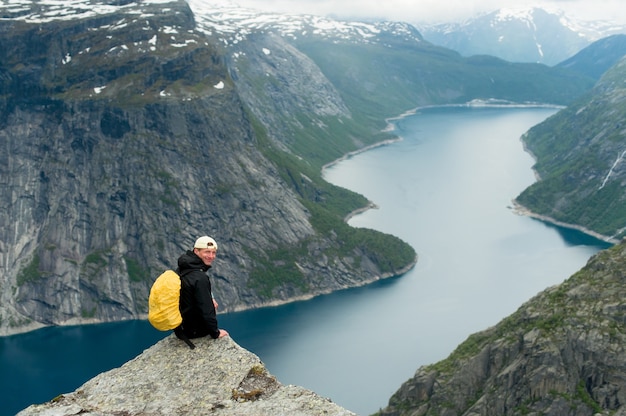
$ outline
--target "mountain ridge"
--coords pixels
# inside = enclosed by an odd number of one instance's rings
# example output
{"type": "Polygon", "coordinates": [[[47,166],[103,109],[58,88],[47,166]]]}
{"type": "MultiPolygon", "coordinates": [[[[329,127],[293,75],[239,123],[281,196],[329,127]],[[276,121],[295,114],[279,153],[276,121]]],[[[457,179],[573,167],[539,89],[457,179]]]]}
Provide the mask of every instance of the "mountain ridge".
{"type": "Polygon", "coordinates": [[[575,70],[580,73],[583,73],[595,79],[600,79],[602,75],[620,60],[626,53],[626,34],[616,34],[598,40],[568,59],[558,64],[559,67],[567,68],[575,70]]]}
{"type": "Polygon", "coordinates": [[[417,26],[426,39],[434,43],[457,51],[464,56],[479,55],[493,55],[512,62],[535,62],[552,66],[564,61],[599,39],[612,35],[626,33],[626,26],[606,21],[592,21],[573,18],[561,10],[530,6],[515,8],[503,8],[460,22],[417,26]]]}

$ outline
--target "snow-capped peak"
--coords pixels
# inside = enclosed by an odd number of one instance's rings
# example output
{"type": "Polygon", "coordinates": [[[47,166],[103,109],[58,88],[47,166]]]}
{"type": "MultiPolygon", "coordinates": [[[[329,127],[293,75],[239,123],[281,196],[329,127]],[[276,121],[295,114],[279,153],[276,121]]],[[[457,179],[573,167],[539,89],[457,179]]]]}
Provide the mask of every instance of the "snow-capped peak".
{"type": "MultiPolygon", "coordinates": [[[[296,38],[309,35],[326,36],[347,40],[362,41],[372,40],[382,32],[389,32],[418,42],[422,39],[417,31],[408,24],[385,22],[368,23],[364,22],[343,21],[312,15],[292,15],[264,12],[242,7],[225,0],[185,0],[194,13],[198,30],[207,34],[219,36],[226,45],[236,43],[253,32],[272,31],[286,37],[296,38]]],[[[17,20],[34,24],[62,20],[82,19],[122,12],[137,18],[148,18],[156,12],[165,13],[182,0],[151,0],[131,1],[91,0],[2,0],[0,4],[0,20],[17,20]]]]}
{"type": "Polygon", "coordinates": [[[383,31],[391,32],[416,41],[420,41],[421,37],[417,31],[408,24],[385,22],[372,23],[351,21],[344,21],[313,15],[292,15],[277,13],[265,12],[238,6],[229,1],[225,1],[208,3],[203,0],[186,0],[193,11],[200,29],[209,34],[217,33],[230,36],[228,43],[235,43],[252,32],[274,31],[284,37],[297,38],[308,35],[327,36],[345,40],[366,41],[373,39],[383,31]]]}

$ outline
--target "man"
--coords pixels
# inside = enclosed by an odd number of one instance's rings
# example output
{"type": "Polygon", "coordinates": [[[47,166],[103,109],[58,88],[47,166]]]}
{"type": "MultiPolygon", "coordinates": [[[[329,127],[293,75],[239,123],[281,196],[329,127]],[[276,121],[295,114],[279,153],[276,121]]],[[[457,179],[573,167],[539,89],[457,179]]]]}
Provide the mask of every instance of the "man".
{"type": "Polygon", "coordinates": [[[218,246],[214,239],[208,236],[202,236],[196,240],[193,250],[189,250],[178,258],[178,268],[177,272],[181,277],[180,309],[183,320],[182,324],[175,332],[180,339],[204,337],[208,335],[215,339],[229,335],[227,331],[219,329],[216,311],[218,304],[212,297],[211,284],[207,272],[215,258],[218,246]]]}

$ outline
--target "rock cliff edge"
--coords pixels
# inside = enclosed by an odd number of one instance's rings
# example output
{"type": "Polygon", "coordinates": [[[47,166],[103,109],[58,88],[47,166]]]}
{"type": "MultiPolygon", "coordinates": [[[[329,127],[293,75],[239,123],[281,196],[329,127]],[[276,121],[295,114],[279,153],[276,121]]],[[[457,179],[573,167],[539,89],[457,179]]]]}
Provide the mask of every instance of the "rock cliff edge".
{"type": "Polygon", "coordinates": [[[194,340],[196,348],[192,350],[172,334],[120,367],[101,374],[90,380],[73,392],[61,395],[44,404],[33,405],[21,411],[17,416],[44,415],[50,416],[71,415],[198,415],[203,414],[232,415],[356,415],[329,400],[301,387],[281,384],[266,368],[256,355],[241,347],[230,336],[214,340],[207,338],[194,340]]]}

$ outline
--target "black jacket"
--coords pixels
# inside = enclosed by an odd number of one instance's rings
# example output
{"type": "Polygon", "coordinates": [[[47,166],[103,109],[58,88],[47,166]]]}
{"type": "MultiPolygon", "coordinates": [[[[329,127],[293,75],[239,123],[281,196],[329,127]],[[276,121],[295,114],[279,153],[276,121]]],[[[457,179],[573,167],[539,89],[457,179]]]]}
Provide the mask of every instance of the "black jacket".
{"type": "Polygon", "coordinates": [[[205,265],[199,257],[192,251],[188,251],[178,258],[178,272],[181,277],[181,285],[180,308],[183,320],[182,329],[188,338],[194,338],[203,337],[208,335],[217,339],[220,333],[211,291],[211,284],[207,272],[210,266],[205,265]]]}

